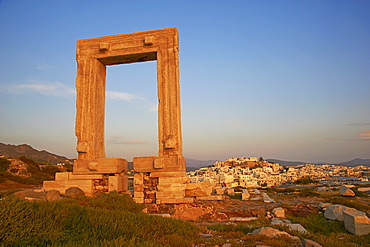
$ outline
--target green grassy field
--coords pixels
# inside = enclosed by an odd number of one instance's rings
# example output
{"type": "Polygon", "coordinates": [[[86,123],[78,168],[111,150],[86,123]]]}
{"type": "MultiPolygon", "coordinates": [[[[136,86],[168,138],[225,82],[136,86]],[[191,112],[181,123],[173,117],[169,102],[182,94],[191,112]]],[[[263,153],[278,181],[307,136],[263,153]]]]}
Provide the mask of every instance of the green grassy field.
{"type": "Polygon", "coordinates": [[[51,202],[44,201],[36,202],[30,202],[12,197],[7,197],[0,201],[0,246],[6,246],[191,246],[192,240],[197,238],[198,228],[189,223],[179,220],[147,215],[141,212],[143,206],[133,202],[129,196],[116,193],[109,193],[94,198],[82,197],[78,199],[68,199],[51,202]]]}

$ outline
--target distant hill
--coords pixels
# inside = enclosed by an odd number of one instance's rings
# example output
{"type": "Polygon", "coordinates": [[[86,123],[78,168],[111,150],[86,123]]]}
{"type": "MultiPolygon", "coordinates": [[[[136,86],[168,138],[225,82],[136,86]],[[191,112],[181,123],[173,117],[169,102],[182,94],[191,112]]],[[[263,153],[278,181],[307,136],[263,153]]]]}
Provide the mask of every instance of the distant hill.
{"type": "Polygon", "coordinates": [[[267,159],[267,161],[278,163],[283,166],[295,166],[309,164],[319,164],[317,165],[326,164],[338,165],[347,166],[360,166],[358,165],[370,166],[370,159],[363,159],[357,158],[346,162],[334,163],[327,163],[323,162],[317,163],[304,162],[298,161],[286,161],[275,159],[267,159]]]}
{"type": "Polygon", "coordinates": [[[198,160],[194,159],[186,158],[186,171],[193,171],[202,167],[204,167],[212,165],[216,162],[218,161],[216,160],[198,160]]]}
{"type": "Polygon", "coordinates": [[[29,145],[25,144],[17,145],[15,145],[0,143],[0,155],[4,156],[4,158],[17,158],[21,156],[24,156],[33,160],[37,162],[45,162],[50,164],[55,165],[59,163],[70,163],[73,161],[71,160],[66,157],[54,154],[51,153],[44,150],[40,151],[33,148],[29,145]]]}
{"type": "Polygon", "coordinates": [[[266,159],[267,161],[275,163],[279,163],[282,166],[294,166],[303,165],[307,164],[307,162],[295,161],[286,161],[275,159],[266,159]]]}
{"type": "Polygon", "coordinates": [[[363,159],[358,158],[345,162],[338,163],[341,165],[352,166],[364,165],[365,166],[370,166],[370,159],[363,159]]]}

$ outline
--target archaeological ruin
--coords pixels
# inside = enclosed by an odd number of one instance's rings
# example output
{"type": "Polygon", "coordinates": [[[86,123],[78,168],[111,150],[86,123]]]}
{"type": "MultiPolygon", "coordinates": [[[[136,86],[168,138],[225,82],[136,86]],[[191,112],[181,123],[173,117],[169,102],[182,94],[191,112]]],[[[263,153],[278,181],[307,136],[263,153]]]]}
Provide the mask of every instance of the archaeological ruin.
{"type": "Polygon", "coordinates": [[[122,158],[106,158],[104,129],[106,84],[106,66],[157,60],[158,106],[158,156],[142,157],[134,157],[133,161],[134,173],[133,184],[134,190],[132,194],[136,202],[143,203],[188,203],[193,202],[193,197],[185,197],[185,191],[187,183],[186,170],[186,163],[182,153],[182,139],[180,109],[180,98],[178,48],[178,32],[176,27],[164,29],[86,39],[77,41],[77,49],[76,58],[78,66],[77,70],[76,87],[77,96],[76,105],[77,110],[75,132],[77,139],[77,147],[78,157],[73,166],[73,172],[60,172],[56,174],[55,181],[45,181],[43,185],[43,191],[58,190],[63,194],[68,188],[78,187],[87,195],[93,195],[100,192],[116,191],[121,192],[128,191],[128,161],[122,158]]]}

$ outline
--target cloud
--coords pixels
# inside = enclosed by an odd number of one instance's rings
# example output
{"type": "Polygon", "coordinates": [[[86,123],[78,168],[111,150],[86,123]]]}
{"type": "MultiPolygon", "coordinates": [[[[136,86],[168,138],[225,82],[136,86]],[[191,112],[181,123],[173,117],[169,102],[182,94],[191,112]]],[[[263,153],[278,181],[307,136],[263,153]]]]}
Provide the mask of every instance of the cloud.
{"type": "Polygon", "coordinates": [[[366,130],[359,132],[359,139],[364,140],[370,140],[370,130],[366,130]]]}
{"type": "Polygon", "coordinates": [[[363,126],[370,125],[370,122],[366,123],[353,123],[347,125],[349,126],[363,126]]]}
{"type": "MultiPolygon", "coordinates": [[[[76,96],[76,90],[58,82],[57,83],[38,81],[31,81],[31,83],[27,84],[12,85],[7,87],[3,86],[0,86],[0,91],[7,91],[15,93],[21,93],[25,91],[32,91],[37,92],[44,95],[59,96],[67,97],[68,96],[76,96]]],[[[114,91],[107,91],[106,94],[107,98],[113,100],[118,100],[131,101],[135,99],[143,99],[143,97],[139,95],[133,94],[114,91]]]]}
{"type": "Polygon", "coordinates": [[[156,104],[154,104],[149,108],[149,112],[158,112],[158,105],[156,104]]]}
{"type": "Polygon", "coordinates": [[[55,68],[54,67],[50,65],[46,64],[39,64],[38,66],[37,64],[37,69],[42,70],[47,70],[55,68]]]}
{"type": "Polygon", "coordinates": [[[327,137],[322,140],[327,141],[334,141],[339,140],[337,138],[333,137],[327,137]]]}
{"type": "Polygon", "coordinates": [[[127,93],[125,93],[114,91],[108,91],[107,90],[106,95],[108,99],[117,100],[131,101],[135,99],[142,99],[144,98],[139,95],[127,93]]]}
{"type": "Polygon", "coordinates": [[[107,141],[107,144],[116,144],[131,145],[135,145],[146,144],[147,142],[140,140],[122,140],[122,138],[118,136],[111,136],[111,139],[107,141]]]}
{"type": "Polygon", "coordinates": [[[370,130],[365,130],[360,132],[359,132],[352,138],[347,138],[349,139],[344,138],[328,137],[327,137],[321,140],[328,141],[351,141],[366,140],[370,140],[370,130]]]}
{"type": "Polygon", "coordinates": [[[75,94],[75,90],[64,85],[65,84],[59,83],[43,82],[35,81],[31,81],[31,83],[29,84],[23,84],[15,85],[12,89],[18,92],[21,91],[25,90],[29,90],[37,92],[45,95],[60,96],[74,96],[75,94]]]}

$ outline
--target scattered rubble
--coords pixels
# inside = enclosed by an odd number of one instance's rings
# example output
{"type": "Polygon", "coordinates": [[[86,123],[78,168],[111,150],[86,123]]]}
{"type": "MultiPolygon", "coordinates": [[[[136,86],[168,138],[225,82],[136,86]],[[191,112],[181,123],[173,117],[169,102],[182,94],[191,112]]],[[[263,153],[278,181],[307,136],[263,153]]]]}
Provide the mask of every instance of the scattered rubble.
{"type": "Polygon", "coordinates": [[[267,203],[269,203],[276,202],[271,198],[264,192],[261,194],[264,202],[267,203]]]}

